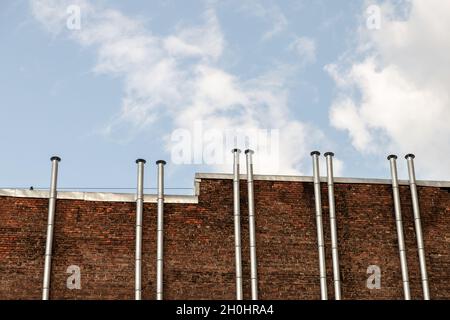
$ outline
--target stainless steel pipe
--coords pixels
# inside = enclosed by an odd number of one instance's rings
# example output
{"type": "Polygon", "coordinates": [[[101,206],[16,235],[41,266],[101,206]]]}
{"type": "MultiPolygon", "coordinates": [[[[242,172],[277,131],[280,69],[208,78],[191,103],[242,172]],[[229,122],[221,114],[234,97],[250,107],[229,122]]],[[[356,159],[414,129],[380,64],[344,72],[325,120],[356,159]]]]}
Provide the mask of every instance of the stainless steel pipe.
{"type": "Polygon", "coordinates": [[[428,281],[425,252],[422,229],[419,203],[417,190],[415,173],[414,162],[415,157],[412,153],[405,156],[408,166],[409,180],[413,209],[415,230],[418,250],[419,264],[420,268],[421,278],[424,300],[430,300],[429,284],[428,281]]]}
{"type": "Polygon", "coordinates": [[[142,286],[142,276],[141,278],[142,270],[142,229],[143,213],[144,191],[144,166],[146,161],[142,159],[136,160],[137,166],[137,182],[136,205],[136,226],[135,265],[135,300],[141,300],[142,286]]]}
{"type": "Polygon", "coordinates": [[[164,254],[163,250],[164,232],[164,166],[166,165],[166,161],[160,160],[156,162],[158,167],[157,186],[157,281],[156,296],[157,300],[163,300],[163,265],[164,267],[163,258],[164,254]]]}
{"type": "Polygon", "coordinates": [[[258,287],[257,264],[256,239],[255,205],[254,207],[254,192],[253,169],[253,161],[252,156],[255,152],[252,150],[245,150],[246,157],[247,173],[248,199],[249,227],[249,238],[250,254],[251,276],[251,294],[252,300],[258,300],[258,287]]]}
{"type": "Polygon", "coordinates": [[[58,169],[58,165],[61,159],[55,156],[51,158],[52,165],[50,190],[49,195],[49,205],[48,212],[47,229],[44,270],[43,285],[42,300],[49,300],[51,272],[53,240],[54,228],[55,212],[57,196],[57,187],[58,169]]]}
{"type": "Polygon", "coordinates": [[[325,253],[325,249],[323,227],[322,213],[321,196],[320,176],[319,167],[319,160],[320,152],[314,150],[311,154],[313,161],[313,177],[314,183],[315,205],[316,218],[317,232],[318,242],[319,264],[320,280],[321,300],[328,300],[327,285],[326,276],[325,253]]]}
{"type": "Polygon", "coordinates": [[[334,153],[330,152],[326,152],[324,156],[326,157],[327,165],[327,180],[328,190],[329,210],[329,214],[331,234],[332,257],[333,269],[333,279],[335,296],[335,300],[341,300],[341,288],[340,269],[339,262],[338,245],[337,228],[337,224],[335,206],[334,183],[333,161],[334,153]]]}
{"type": "Polygon", "coordinates": [[[236,275],[236,300],[242,300],[243,298],[242,266],[241,249],[241,221],[240,214],[240,190],[239,186],[240,180],[240,172],[239,159],[241,150],[237,149],[233,149],[232,152],[234,156],[233,171],[233,197],[234,219],[235,246],[235,253],[236,275]]]}
{"type": "Polygon", "coordinates": [[[395,216],[397,233],[398,241],[400,262],[404,295],[404,300],[411,300],[410,292],[408,270],[406,255],[406,249],[404,239],[404,234],[402,217],[400,201],[399,189],[397,169],[397,163],[396,165],[397,155],[391,155],[387,158],[390,162],[390,165],[392,181],[392,185],[394,204],[395,216]]]}

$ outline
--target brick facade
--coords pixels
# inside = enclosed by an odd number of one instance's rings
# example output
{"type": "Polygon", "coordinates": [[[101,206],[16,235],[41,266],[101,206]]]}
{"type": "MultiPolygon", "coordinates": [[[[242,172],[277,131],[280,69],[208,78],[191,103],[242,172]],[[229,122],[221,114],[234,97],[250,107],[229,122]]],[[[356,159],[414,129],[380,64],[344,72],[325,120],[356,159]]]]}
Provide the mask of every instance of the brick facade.
{"type": "MultiPolygon", "coordinates": [[[[135,204],[127,202],[104,202],[58,199],[56,212],[50,299],[134,299],[135,209],[135,204]],[[81,267],[81,290],[66,289],[67,268],[70,264],[81,267]]],[[[164,287],[166,299],[235,299],[235,273],[232,181],[221,179],[202,179],[198,204],[165,204],[165,254],[164,287]]],[[[259,287],[260,299],[320,299],[320,294],[313,184],[308,182],[289,182],[256,180],[255,185],[255,198],[259,287]]],[[[343,299],[403,299],[391,186],[387,184],[340,184],[335,185],[336,205],[342,285],[343,299]],[[366,286],[368,265],[377,265],[382,269],[381,289],[369,290],[366,286]]],[[[48,199],[0,197],[0,299],[41,299],[48,199]]],[[[448,188],[430,187],[418,187],[431,294],[432,299],[450,299],[450,194],[448,188]]],[[[156,204],[146,203],[144,209],[142,278],[143,299],[154,299],[156,280],[156,204]]],[[[420,299],[422,294],[409,186],[400,187],[412,299],[420,299]]],[[[250,298],[249,244],[246,181],[241,181],[241,200],[244,290],[244,298],[250,298]]],[[[322,183],[322,190],[329,298],[333,298],[330,232],[328,214],[327,185],[322,183]]]]}

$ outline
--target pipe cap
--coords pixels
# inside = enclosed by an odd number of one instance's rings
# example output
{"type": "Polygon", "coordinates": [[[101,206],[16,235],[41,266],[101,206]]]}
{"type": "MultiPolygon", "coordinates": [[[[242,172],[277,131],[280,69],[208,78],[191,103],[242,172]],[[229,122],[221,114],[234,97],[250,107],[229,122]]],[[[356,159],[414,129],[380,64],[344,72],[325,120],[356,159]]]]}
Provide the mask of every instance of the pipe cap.
{"type": "Polygon", "coordinates": [[[318,151],[313,151],[312,153],[311,151],[311,156],[315,156],[314,155],[320,156],[320,152],[318,151]]]}
{"type": "Polygon", "coordinates": [[[56,161],[60,162],[61,160],[61,158],[57,156],[53,156],[53,158],[52,156],[50,160],[52,161],[56,161]]]}
{"type": "Polygon", "coordinates": [[[159,160],[155,162],[157,163],[155,164],[160,165],[158,164],[166,165],[167,164],[166,161],[162,160],[159,160]]]}
{"type": "Polygon", "coordinates": [[[233,149],[232,148],[232,153],[241,153],[241,150],[237,148],[233,149]]]}
{"type": "Polygon", "coordinates": [[[405,157],[405,159],[410,159],[408,158],[415,159],[415,155],[413,154],[407,154],[405,157]]]}
{"type": "Polygon", "coordinates": [[[141,159],[137,159],[136,161],[137,165],[139,163],[144,163],[145,165],[146,161],[147,160],[141,159]]]}
{"type": "Polygon", "coordinates": [[[332,152],[327,152],[323,155],[326,157],[330,156],[333,157],[336,155],[332,152]]]}
{"type": "Polygon", "coordinates": [[[389,155],[387,158],[387,160],[396,159],[394,160],[398,159],[397,155],[389,155]]]}
{"type": "Polygon", "coordinates": [[[245,152],[245,154],[249,154],[253,155],[255,152],[253,150],[249,149],[248,148],[245,152]]]}

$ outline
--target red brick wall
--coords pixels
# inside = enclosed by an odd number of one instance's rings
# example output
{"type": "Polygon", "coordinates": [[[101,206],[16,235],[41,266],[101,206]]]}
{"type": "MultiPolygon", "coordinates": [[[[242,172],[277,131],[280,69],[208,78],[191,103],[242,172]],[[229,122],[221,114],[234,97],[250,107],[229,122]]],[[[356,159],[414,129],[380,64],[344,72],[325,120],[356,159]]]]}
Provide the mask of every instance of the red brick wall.
{"type": "MultiPolygon", "coordinates": [[[[50,299],[134,299],[135,203],[90,202],[75,200],[57,200],[50,299]],[[67,290],[66,285],[66,268],[72,264],[81,267],[81,290],[67,290]]],[[[235,299],[234,237],[233,218],[232,180],[203,180],[200,186],[199,204],[165,204],[165,263],[164,278],[166,299],[235,299]]],[[[259,286],[261,299],[319,299],[319,278],[313,183],[291,182],[255,181],[255,193],[259,286]]],[[[335,184],[343,299],[399,299],[403,298],[393,206],[391,185],[335,184]],[[369,290],[366,286],[368,265],[379,265],[382,272],[381,290],[369,290]]],[[[41,299],[48,199],[0,197],[0,299],[41,299]]],[[[450,192],[444,188],[418,187],[431,294],[433,299],[450,299],[450,192]]],[[[156,204],[145,204],[143,235],[143,299],[154,299],[156,272],[156,204]]],[[[422,296],[409,188],[403,185],[400,189],[412,297],[419,300],[422,296]]],[[[250,277],[246,181],[241,182],[241,199],[244,289],[245,299],[250,297],[250,277]]],[[[327,187],[323,183],[322,192],[329,297],[333,299],[331,252],[328,212],[327,187]]]]}

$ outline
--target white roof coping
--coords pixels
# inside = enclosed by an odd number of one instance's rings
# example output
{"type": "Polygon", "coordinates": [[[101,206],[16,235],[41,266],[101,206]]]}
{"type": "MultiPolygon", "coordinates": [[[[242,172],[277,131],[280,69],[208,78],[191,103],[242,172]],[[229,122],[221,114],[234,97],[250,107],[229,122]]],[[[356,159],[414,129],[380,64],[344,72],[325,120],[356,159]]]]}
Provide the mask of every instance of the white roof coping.
{"type": "MultiPolygon", "coordinates": [[[[254,180],[266,181],[295,182],[313,182],[313,176],[294,176],[272,175],[254,175],[254,180]]],[[[391,179],[360,178],[351,178],[335,177],[334,182],[338,184],[340,183],[349,184],[387,184],[391,185],[391,179]]],[[[195,178],[200,180],[203,179],[208,179],[233,180],[233,174],[200,173],[199,173],[197,173],[195,178]]],[[[450,188],[450,181],[429,181],[417,180],[416,183],[419,186],[424,186],[446,188],[450,188]]],[[[409,185],[409,181],[405,180],[399,180],[399,184],[404,185],[409,185]]],[[[247,176],[243,174],[240,175],[241,180],[246,180],[247,176]]],[[[327,182],[326,177],[321,177],[321,182],[327,182]]]]}
{"type": "MultiPolygon", "coordinates": [[[[57,199],[109,202],[136,202],[136,195],[133,193],[119,193],[97,192],[59,191],[58,190],[57,199]]],[[[202,179],[233,180],[233,174],[209,173],[197,173],[195,176],[195,182],[194,195],[165,195],[165,203],[193,204],[197,204],[200,190],[200,184],[202,179]]],[[[10,189],[0,189],[0,196],[27,198],[49,198],[49,190],[10,189]]],[[[313,177],[309,176],[294,176],[272,175],[254,175],[254,180],[265,181],[296,182],[313,182],[313,177]]],[[[333,181],[337,184],[391,184],[391,179],[356,178],[348,178],[336,177],[333,181]]],[[[427,181],[417,180],[416,185],[421,186],[444,188],[450,188],[450,181],[427,181]]],[[[146,194],[144,197],[144,203],[157,203],[157,194],[146,194]]],[[[410,183],[405,180],[399,180],[399,185],[407,185],[410,183]]],[[[241,180],[246,180],[247,175],[240,175],[241,180]]],[[[321,177],[321,182],[326,182],[326,177],[321,177]]]]}

